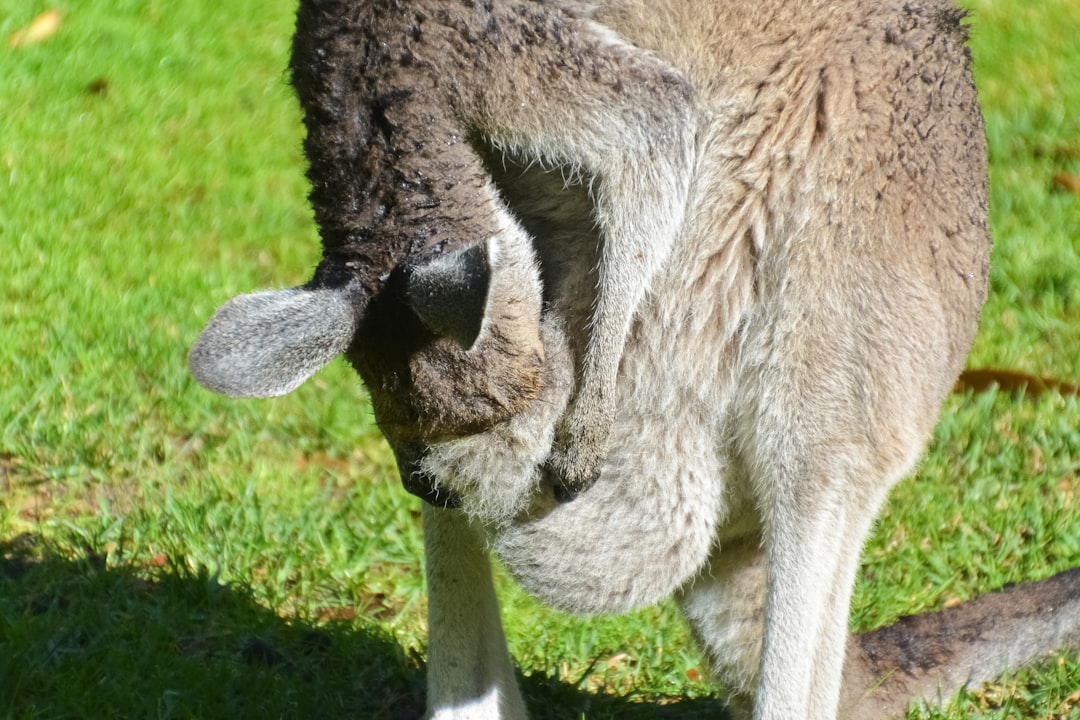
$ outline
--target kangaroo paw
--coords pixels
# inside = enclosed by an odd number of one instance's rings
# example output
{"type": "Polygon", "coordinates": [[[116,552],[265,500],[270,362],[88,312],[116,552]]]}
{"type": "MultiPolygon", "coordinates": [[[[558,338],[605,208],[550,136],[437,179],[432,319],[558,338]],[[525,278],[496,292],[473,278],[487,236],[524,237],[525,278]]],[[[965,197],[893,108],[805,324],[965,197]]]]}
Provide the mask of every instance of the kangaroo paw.
{"type": "Polygon", "coordinates": [[[610,431],[610,419],[607,414],[594,411],[576,412],[572,410],[566,417],[556,436],[556,442],[544,468],[545,475],[550,479],[557,499],[563,502],[571,500],[592,487],[599,478],[602,464],[607,454],[610,431]]]}

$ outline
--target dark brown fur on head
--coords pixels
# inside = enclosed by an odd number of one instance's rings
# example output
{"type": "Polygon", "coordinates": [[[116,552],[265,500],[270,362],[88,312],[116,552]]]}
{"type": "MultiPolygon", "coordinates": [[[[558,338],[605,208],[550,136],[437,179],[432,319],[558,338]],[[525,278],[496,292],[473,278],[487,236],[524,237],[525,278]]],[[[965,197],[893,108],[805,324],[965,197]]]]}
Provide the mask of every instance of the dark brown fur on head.
{"type": "Polygon", "coordinates": [[[441,61],[437,68],[427,57],[426,46],[439,41],[439,34],[426,32],[430,22],[422,11],[396,1],[303,0],[299,6],[291,62],[292,80],[303,110],[307,135],[304,146],[309,165],[310,197],[323,240],[324,259],[311,283],[324,287],[357,280],[370,296],[378,293],[390,272],[407,258],[450,245],[467,245],[483,239],[491,230],[491,208],[483,192],[486,175],[468,142],[462,120],[454,114],[455,53],[430,52],[441,61]]]}
{"type": "Polygon", "coordinates": [[[405,305],[404,273],[394,272],[382,293],[371,301],[359,332],[365,345],[356,344],[347,356],[367,384],[380,427],[392,445],[421,442],[425,444],[458,436],[478,433],[521,412],[543,389],[545,353],[540,340],[538,307],[536,317],[500,313],[504,308],[495,308],[484,334],[468,351],[449,338],[438,336],[426,328],[405,305]]]}
{"type": "Polygon", "coordinates": [[[538,308],[531,332],[492,323],[480,347],[468,348],[430,330],[410,308],[405,289],[412,269],[440,255],[483,243],[500,232],[498,199],[472,142],[478,140],[476,98],[458,85],[458,78],[475,75],[476,58],[486,52],[476,41],[493,31],[489,10],[472,3],[383,0],[302,0],[299,7],[291,61],[292,80],[302,107],[307,134],[304,147],[309,164],[310,195],[325,254],[309,287],[336,287],[358,284],[365,302],[357,335],[347,355],[371,392],[378,422],[392,442],[403,434],[426,439],[476,433],[519,412],[538,395],[542,382],[543,353],[538,340],[538,308]]]}

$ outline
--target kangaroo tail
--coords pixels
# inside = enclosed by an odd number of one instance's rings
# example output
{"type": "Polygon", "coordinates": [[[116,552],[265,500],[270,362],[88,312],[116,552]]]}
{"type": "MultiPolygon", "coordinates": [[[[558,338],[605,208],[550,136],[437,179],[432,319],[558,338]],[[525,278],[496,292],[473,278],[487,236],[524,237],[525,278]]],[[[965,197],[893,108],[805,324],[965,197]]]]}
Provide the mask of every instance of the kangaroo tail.
{"type": "Polygon", "coordinates": [[[847,720],[877,720],[903,715],[910,701],[920,698],[943,701],[966,686],[991,680],[1004,672],[1040,659],[1055,650],[1080,647],[1080,567],[1037,582],[1018,584],[939,612],[902,618],[894,624],[849,638],[844,672],[840,718],[847,720]]]}

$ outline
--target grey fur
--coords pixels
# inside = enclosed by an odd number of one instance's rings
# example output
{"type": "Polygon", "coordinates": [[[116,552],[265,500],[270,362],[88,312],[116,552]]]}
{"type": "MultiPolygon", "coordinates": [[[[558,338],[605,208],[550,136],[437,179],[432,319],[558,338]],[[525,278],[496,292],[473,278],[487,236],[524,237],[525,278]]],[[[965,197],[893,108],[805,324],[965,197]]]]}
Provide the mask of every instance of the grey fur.
{"type": "Polygon", "coordinates": [[[190,352],[189,363],[192,373],[201,384],[216,392],[235,397],[270,397],[283,395],[297,388],[315,372],[343,352],[352,340],[358,320],[353,294],[347,290],[293,288],[281,291],[264,291],[235,297],[219,309],[202,332],[190,352]]]}
{"type": "MultiPolygon", "coordinates": [[[[544,2],[441,0],[302,0],[294,45],[293,76],[306,116],[312,197],[324,241],[324,259],[308,292],[226,306],[210,324],[191,364],[216,389],[289,387],[341,347],[361,374],[408,488],[429,499],[452,498],[457,509],[424,508],[429,591],[429,717],[444,720],[523,718],[489,576],[489,550],[533,595],[575,613],[622,611],[675,595],[719,677],[757,720],[894,714],[938,677],[943,691],[1076,639],[1074,603],[1061,618],[1013,616],[1012,632],[949,635],[942,628],[988,626],[999,603],[988,599],[909,626],[908,643],[935,649],[891,666],[878,649],[899,631],[850,640],[846,620],[861,545],[892,485],[914,465],[972,341],[988,280],[986,147],[959,14],[947,0],[784,0],[544,2]],[[864,691],[899,668],[918,682],[890,685],[867,706],[864,691]],[[488,257],[483,320],[474,322],[484,275],[472,260],[488,257]],[[342,300],[341,287],[362,287],[364,302],[342,300]],[[1021,653],[1008,638],[1029,631],[1021,653]],[[283,324],[280,309],[300,310],[283,324]]],[[[1073,580],[1010,590],[1007,602],[1049,597],[1073,580]]]]}

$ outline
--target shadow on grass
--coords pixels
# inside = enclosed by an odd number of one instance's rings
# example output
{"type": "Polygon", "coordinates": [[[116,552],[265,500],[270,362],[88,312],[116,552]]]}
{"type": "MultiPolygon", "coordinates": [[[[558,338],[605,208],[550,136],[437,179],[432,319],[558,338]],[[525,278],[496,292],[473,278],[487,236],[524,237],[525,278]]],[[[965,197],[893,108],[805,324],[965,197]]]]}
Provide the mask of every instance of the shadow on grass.
{"type": "MultiPolygon", "coordinates": [[[[407,720],[423,715],[423,664],[380,629],[341,624],[319,625],[283,618],[255,602],[246,588],[224,585],[208,574],[164,568],[151,573],[128,567],[108,567],[92,554],[75,559],[62,556],[32,535],[0,542],[0,718],[381,718],[407,720]]],[[[723,718],[721,701],[664,699],[654,702],[591,694],[561,680],[536,673],[520,680],[534,718],[723,718]]]]}

